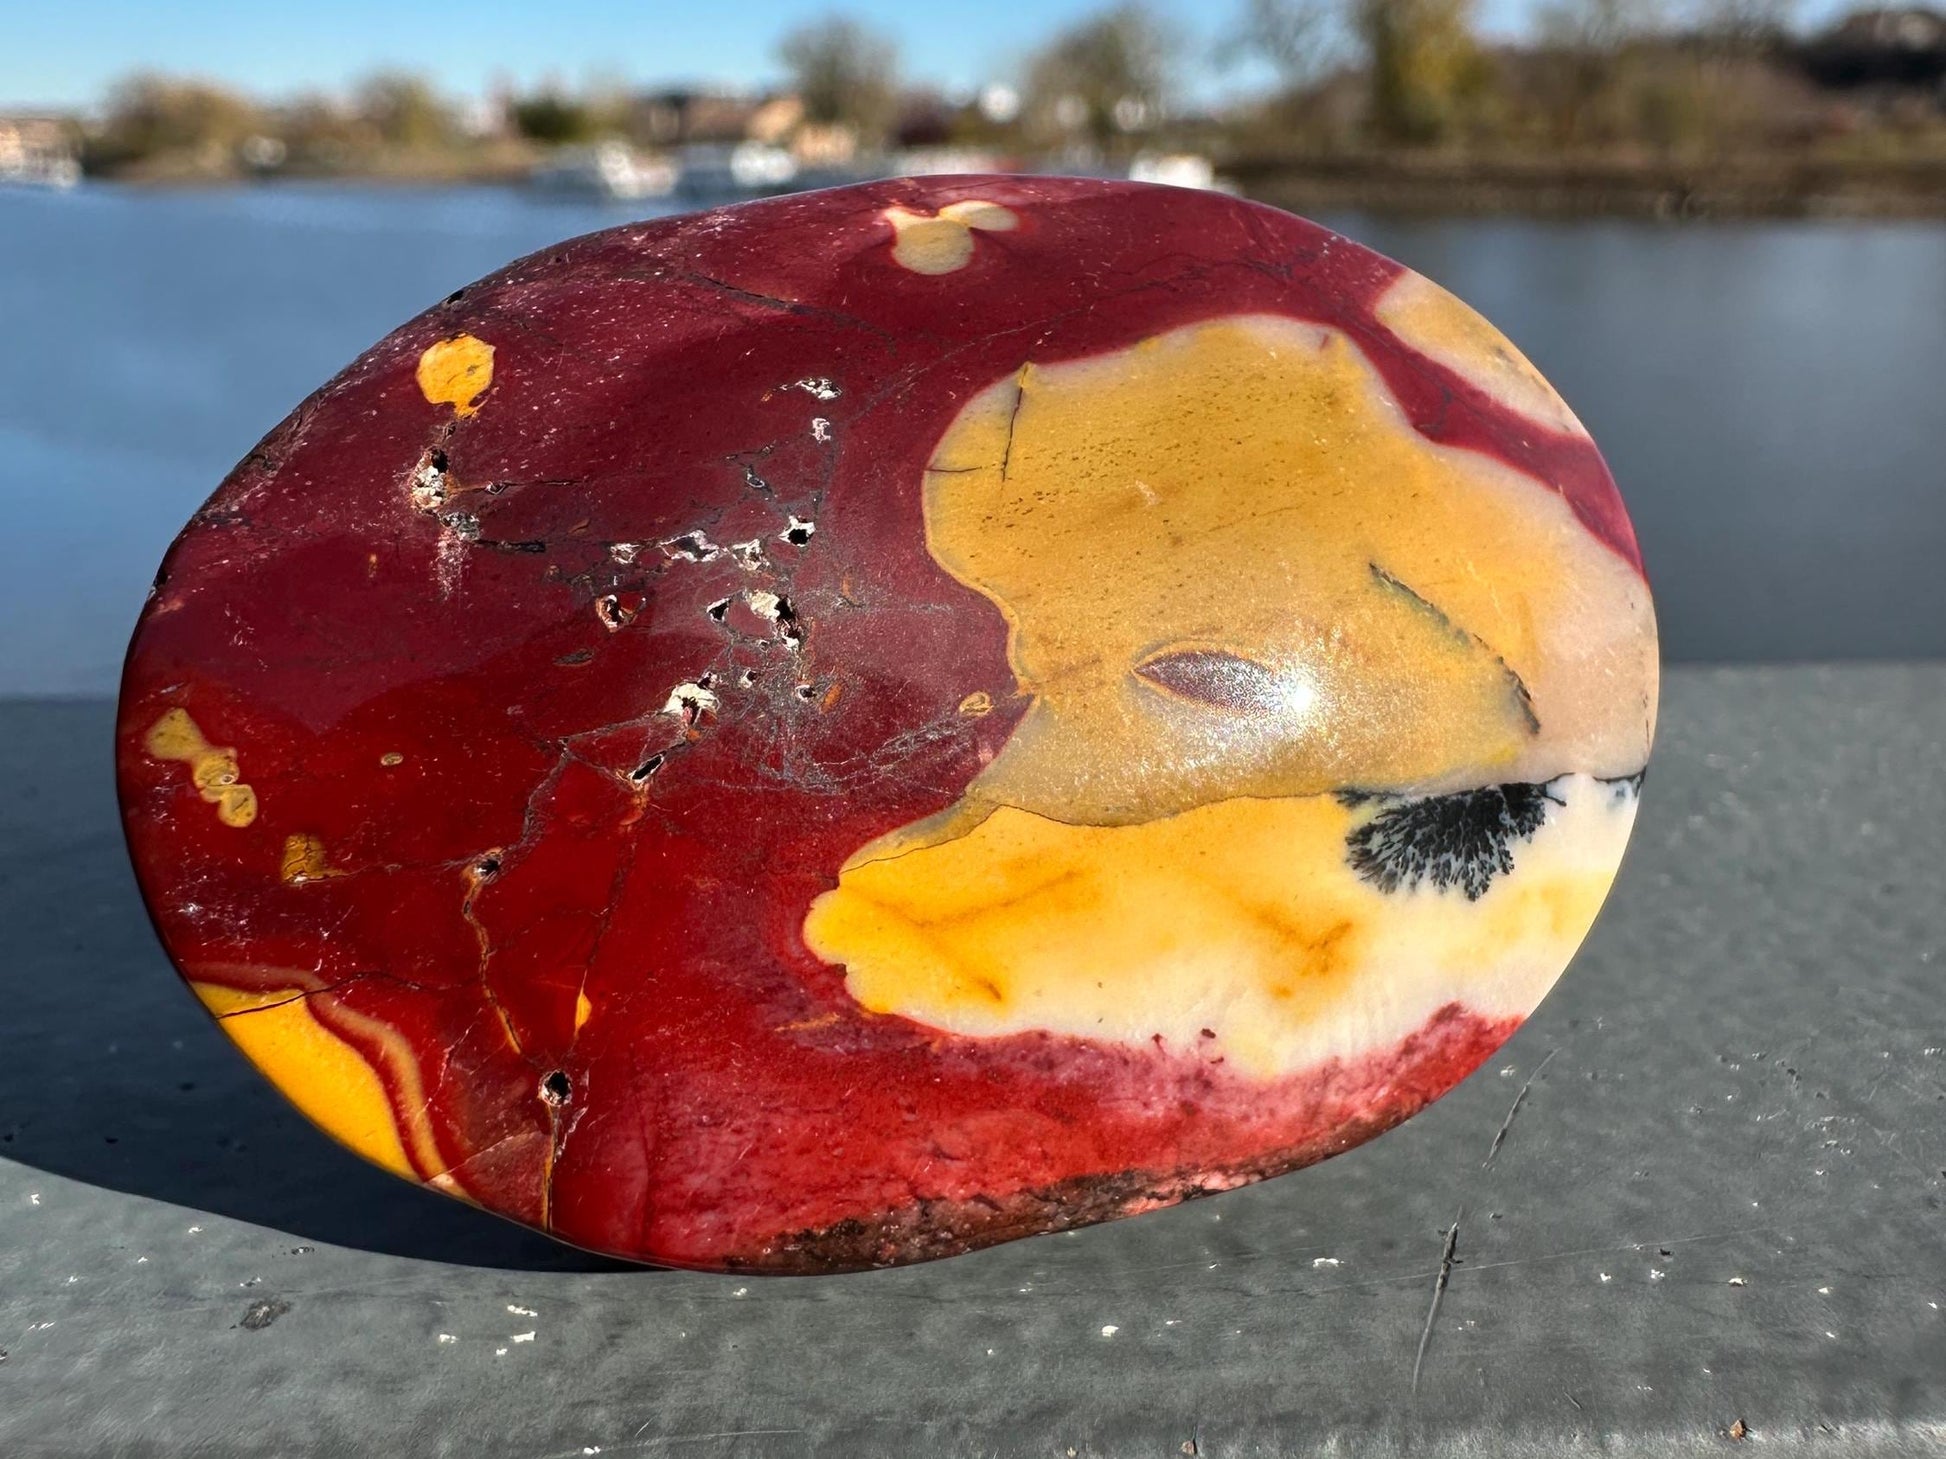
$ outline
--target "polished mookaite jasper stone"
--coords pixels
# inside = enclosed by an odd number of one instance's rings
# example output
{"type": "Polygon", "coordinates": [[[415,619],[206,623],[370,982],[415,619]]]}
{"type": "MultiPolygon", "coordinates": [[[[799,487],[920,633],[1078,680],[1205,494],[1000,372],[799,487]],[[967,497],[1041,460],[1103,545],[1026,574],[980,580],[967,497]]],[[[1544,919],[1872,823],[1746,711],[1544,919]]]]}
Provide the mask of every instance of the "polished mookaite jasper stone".
{"type": "Polygon", "coordinates": [[[394,1172],[598,1251],[687,1267],[805,1272],[907,1261],[1147,1209],[1302,1166],[1386,1130],[1474,1070],[1538,1002],[1591,924],[1622,854],[1652,733],[1656,633],[1632,531],[1599,454],[1569,409],[1504,337],[1439,287],[1308,222],[1221,195],[1091,181],[972,177],[890,181],[614,229],[537,254],[455,295],[390,336],[306,402],[234,471],[173,547],[134,638],[120,705],[119,772],[128,838],[161,937],[192,988],[242,1050],[321,1128],[394,1172]]]}

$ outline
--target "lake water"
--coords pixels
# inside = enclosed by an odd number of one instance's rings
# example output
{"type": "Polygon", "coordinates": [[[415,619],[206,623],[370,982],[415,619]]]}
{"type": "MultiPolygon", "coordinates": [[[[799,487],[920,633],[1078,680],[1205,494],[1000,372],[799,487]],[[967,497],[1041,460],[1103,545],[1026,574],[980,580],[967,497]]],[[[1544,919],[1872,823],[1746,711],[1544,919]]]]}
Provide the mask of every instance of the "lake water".
{"type": "MultiPolygon", "coordinates": [[[[1432,276],[1490,316],[1548,373],[1600,441],[1628,498],[1656,588],[1666,654],[1677,661],[1946,656],[1946,226],[1808,222],[1671,227],[1643,223],[1393,219],[1335,214],[1322,220],[1432,276]]],[[[497,190],[407,191],[295,186],[172,194],[88,187],[66,196],[0,192],[0,694],[110,692],[126,636],[168,540],[235,462],[307,392],[406,317],[511,258],[565,237],[640,215],[629,208],[544,202],[497,190]]]]}

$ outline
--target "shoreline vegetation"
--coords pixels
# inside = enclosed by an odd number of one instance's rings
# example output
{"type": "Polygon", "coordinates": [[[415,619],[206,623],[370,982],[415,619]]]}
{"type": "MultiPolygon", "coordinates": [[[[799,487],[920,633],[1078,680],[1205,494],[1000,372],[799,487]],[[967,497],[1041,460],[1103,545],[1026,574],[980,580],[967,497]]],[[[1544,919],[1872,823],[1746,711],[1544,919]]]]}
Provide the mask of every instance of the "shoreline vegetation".
{"type": "MultiPolygon", "coordinates": [[[[1747,157],[1689,162],[1600,157],[1536,159],[1522,156],[1416,156],[1381,152],[1309,156],[1243,155],[1221,166],[1219,174],[1247,198],[1305,215],[1353,210],[1393,215],[1651,219],[1658,221],[1781,219],[1946,220],[1946,161],[1747,157]]],[[[534,161],[525,155],[471,159],[401,154],[353,171],[282,172],[274,178],[162,173],[117,177],[119,185],[159,190],[338,183],[371,187],[526,186],[534,161]]]]}
{"type": "Polygon", "coordinates": [[[889,39],[841,15],[793,31],[779,41],[780,84],[743,90],[606,83],[451,97],[424,75],[383,72],[342,94],[261,99],[213,82],[152,74],[127,78],[85,116],[0,117],[0,182],[89,177],[151,187],[287,181],[529,185],[623,198],[673,195],[693,205],[897,173],[994,170],[1146,177],[1216,184],[1291,210],[1678,219],[1766,217],[1946,218],[1946,12],[1922,6],[1858,9],[1814,34],[1793,27],[1793,0],[1537,0],[1529,33],[1516,43],[1479,38],[1472,0],[1239,0],[1213,60],[1270,79],[1208,103],[1184,99],[1184,42],[1164,18],[1136,3],[1101,11],[1049,38],[1010,75],[955,93],[904,77],[889,39]]]}
{"type": "Polygon", "coordinates": [[[1552,218],[1643,218],[1661,221],[1812,218],[1876,220],[1946,220],[1946,158],[1885,160],[1752,155],[1685,161],[1603,156],[1540,159],[1517,155],[1412,157],[1383,153],[1305,158],[1241,157],[1224,169],[1245,196],[1302,214],[1339,210],[1454,216],[1511,215],[1552,218]]]}

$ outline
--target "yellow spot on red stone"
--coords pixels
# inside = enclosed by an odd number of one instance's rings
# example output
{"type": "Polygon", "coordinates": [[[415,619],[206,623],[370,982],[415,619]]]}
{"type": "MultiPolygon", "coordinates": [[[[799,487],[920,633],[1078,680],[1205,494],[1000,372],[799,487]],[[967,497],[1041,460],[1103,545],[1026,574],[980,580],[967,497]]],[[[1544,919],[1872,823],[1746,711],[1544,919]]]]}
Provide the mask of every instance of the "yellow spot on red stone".
{"type": "Polygon", "coordinates": [[[886,210],[884,215],[895,231],[893,259],[908,270],[927,275],[938,275],[957,271],[970,261],[974,248],[973,231],[1010,231],[1018,225],[1017,215],[999,204],[981,200],[966,200],[946,205],[935,214],[895,207],[886,210]]]}
{"type": "Polygon", "coordinates": [[[494,347],[472,335],[460,335],[431,345],[423,352],[417,365],[417,381],[426,399],[433,404],[452,404],[457,416],[468,416],[476,411],[479,398],[492,383],[494,347]]]}
{"type": "Polygon", "coordinates": [[[380,765],[386,767],[394,767],[403,762],[404,756],[398,752],[387,752],[380,757],[380,765]]]}
{"type": "Polygon", "coordinates": [[[258,811],[258,799],[252,787],[241,781],[236,749],[211,745],[187,711],[177,708],[165,712],[148,731],[144,744],[149,754],[158,759],[187,764],[192,782],[203,800],[216,806],[218,818],[225,825],[240,828],[252,824],[258,811]]]}
{"type": "Polygon", "coordinates": [[[342,869],[330,867],[327,863],[325,845],[318,836],[307,833],[296,833],[287,837],[284,843],[279,876],[286,883],[295,884],[345,875],[342,869]]]}
{"type": "Polygon", "coordinates": [[[958,712],[963,715],[972,716],[984,716],[993,710],[993,702],[991,697],[986,691],[976,691],[964,697],[958,705],[958,712]]]}
{"type": "Polygon", "coordinates": [[[584,990],[577,993],[574,1029],[577,1033],[586,1024],[592,1012],[592,1005],[584,990]]]}

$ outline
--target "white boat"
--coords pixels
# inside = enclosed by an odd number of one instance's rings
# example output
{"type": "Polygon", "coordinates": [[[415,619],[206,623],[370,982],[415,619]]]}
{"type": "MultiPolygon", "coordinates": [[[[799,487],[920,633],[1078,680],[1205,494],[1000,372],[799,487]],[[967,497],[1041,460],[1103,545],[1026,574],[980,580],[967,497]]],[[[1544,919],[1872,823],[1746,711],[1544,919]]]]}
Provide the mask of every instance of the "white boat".
{"type": "Polygon", "coordinates": [[[707,202],[780,193],[800,185],[798,163],[785,149],[751,141],[732,144],[693,144],[682,149],[678,155],[680,172],[677,187],[686,198],[707,202]]]}
{"type": "Polygon", "coordinates": [[[535,167],[529,176],[530,185],[542,191],[619,200],[635,200],[668,196],[677,187],[678,170],[663,158],[643,156],[623,142],[610,140],[588,146],[561,148],[549,160],[535,167]]]}
{"type": "Polygon", "coordinates": [[[0,118],[0,185],[44,187],[64,190],[76,186],[82,179],[82,169],[65,126],[59,120],[42,118],[0,118]]]}
{"type": "Polygon", "coordinates": [[[1127,175],[1131,181],[1234,193],[1238,190],[1232,182],[1217,175],[1209,158],[1193,153],[1139,153],[1129,164],[1127,175]]]}
{"type": "Polygon", "coordinates": [[[10,162],[0,159],[0,186],[28,186],[66,190],[77,186],[82,179],[82,169],[79,161],[70,156],[32,157],[10,162]]]}

